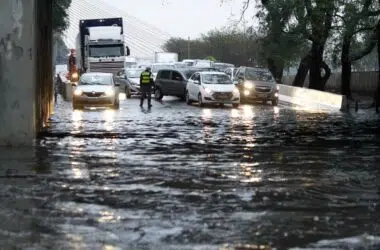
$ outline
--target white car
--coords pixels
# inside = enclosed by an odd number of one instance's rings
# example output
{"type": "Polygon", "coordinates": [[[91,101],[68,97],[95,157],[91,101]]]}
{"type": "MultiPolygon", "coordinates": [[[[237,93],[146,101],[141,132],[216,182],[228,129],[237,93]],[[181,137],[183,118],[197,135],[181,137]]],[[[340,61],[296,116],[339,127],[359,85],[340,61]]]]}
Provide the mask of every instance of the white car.
{"type": "Polygon", "coordinates": [[[119,84],[116,82],[112,73],[98,73],[92,72],[90,73],[85,73],[80,77],[79,81],[73,90],[73,100],[72,98],[73,109],[80,109],[85,107],[83,106],[101,106],[112,107],[119,110],[119,84]]]}
{"type": "Polygon", "coordinates": [[[240,103],[240,94],[238,89],[237,89],[228,75],[222,72],[208,71],[202,72],[197,72],[193,74],[190,78],[187,83],[186,90],[186,102],[190,105],[193,101],[198,102],[200,106],[204,106],[206,104],[231,104],[235,107],[238,107],[240,103]]]}

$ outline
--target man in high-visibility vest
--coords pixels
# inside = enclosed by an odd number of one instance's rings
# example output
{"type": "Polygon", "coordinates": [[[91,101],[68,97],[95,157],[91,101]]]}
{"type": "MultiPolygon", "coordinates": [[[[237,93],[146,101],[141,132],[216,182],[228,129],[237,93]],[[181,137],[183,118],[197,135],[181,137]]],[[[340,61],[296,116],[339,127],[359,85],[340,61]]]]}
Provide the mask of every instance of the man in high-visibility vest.
{"type": "Polygon", "coordinates": [[[140,88],[141,92],[140,103],[140,107],[144,106],[143,105],[144,99],[147,98],[148,102],[148,108],[150,108],[152,107],[151,102],[151,94],[153,81],[153,77],[151,72],[151,68],[147,66],[146,70],[141,73],[140,78],[140,88]]]}

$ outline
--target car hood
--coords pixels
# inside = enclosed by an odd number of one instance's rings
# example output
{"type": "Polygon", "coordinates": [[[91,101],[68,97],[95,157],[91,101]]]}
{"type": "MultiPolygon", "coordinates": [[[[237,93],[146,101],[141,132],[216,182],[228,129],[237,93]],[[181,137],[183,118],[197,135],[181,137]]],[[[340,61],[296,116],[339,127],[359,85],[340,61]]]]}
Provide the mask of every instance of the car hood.
{"type": "Polygon", "coordinates": [[[83,86],[78,86],[75,88],[84,92],[104,92],[108,90],[113,89],[113,87],[108,85],[81,85],[83,86]]]}
{"type": "Polygon", "coordinates": [[[203,84],[201,85],[205,88],[207,88],[215,92],[232,92],[235,87],[235,85],[233,84],[203,84]]]}
{"type": "Polygon", "coordinates": [[[135,84],[139,84],[139,82],[140,78],[127,78],[129,79],[131,83],[135,84]]]}

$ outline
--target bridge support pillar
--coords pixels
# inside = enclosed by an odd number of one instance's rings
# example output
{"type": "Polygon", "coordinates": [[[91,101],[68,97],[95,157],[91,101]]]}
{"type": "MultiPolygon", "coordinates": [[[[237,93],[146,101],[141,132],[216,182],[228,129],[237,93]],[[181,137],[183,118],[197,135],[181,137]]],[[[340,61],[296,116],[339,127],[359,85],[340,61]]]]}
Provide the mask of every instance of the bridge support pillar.
{"type": "Polygon", "coordinates": [[[35,28],[36,7],[35,0],[0,0],[0,35],[0,146],[32,146],[36,133],[36,78],[35,74],[36,70],[35,65],[35,28]]]}

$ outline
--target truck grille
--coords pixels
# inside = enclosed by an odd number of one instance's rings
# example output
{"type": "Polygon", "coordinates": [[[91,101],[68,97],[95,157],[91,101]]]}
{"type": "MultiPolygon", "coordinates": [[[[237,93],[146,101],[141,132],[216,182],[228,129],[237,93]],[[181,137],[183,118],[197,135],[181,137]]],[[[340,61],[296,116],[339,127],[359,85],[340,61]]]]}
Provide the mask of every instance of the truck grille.
{"type": "Polygon", "coordinates": [[[97,72],[108,73],[112,73],[114,74],[120,71],[124,68],[124,62],[90,62],[89,72],[97,72]]]}
{"type": "Polygon", "coordinates": [[[84,92],[83,94],[88,97],[99,97],[103,95],[105,93],[103,92],[84,92]]]}
{"type": "Polygon", "coordinates": [[[232,99],[232,93],[230,92],[214,92],[216,93],[212,93],[214,94],[212,95],[215,100],[228,100],[232,99]]]}

